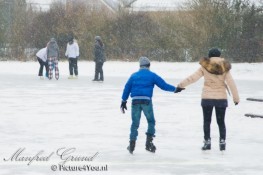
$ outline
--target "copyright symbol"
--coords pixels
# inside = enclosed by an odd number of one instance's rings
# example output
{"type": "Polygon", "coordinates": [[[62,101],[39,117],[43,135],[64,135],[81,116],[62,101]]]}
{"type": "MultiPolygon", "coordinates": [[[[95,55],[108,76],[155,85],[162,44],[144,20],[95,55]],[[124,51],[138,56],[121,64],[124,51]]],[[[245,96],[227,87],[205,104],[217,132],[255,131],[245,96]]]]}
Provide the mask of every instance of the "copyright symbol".
{"type": "Polygon", "coordinates": [[[56,165],[52,165],[51,168],[52,171],[56,171],[57,170],[57,166],[56,165]]]}

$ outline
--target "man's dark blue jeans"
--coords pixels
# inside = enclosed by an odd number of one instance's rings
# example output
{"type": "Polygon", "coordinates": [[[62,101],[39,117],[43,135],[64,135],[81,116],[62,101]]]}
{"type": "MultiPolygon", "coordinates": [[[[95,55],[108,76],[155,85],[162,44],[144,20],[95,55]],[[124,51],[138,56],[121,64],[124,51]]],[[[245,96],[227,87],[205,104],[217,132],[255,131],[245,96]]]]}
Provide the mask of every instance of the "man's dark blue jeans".
{"type": "Polygon", "coordinates": [[[136,140],[138,135],[138,129],[140,124],[141,112],[143,111],[148,123],[148,129],[146,133],[146,134],[150,136],[154,136],[155,132],[155,120],[153,110],[152,100],[137,99],[132,101],[132,123],[130,131],[130,140],[136,140]]]}

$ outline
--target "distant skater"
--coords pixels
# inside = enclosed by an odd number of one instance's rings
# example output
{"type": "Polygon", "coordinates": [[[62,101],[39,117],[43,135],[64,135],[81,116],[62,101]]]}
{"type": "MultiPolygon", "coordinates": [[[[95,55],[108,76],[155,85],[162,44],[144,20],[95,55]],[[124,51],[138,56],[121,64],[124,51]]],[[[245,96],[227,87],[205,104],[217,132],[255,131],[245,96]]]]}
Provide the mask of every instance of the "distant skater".
{"type": "Polygon", "coordinates": [[[45,65],[46,72],[46,76],[47,76],[49,71],[47,57],[47,48],[43,48],[39,50],[36,54],[37,59],[40,65],[38,76],[41,78],[39,79],[44,79],[43,74],[43,68],[45,65]]]}
{"type": "Polygon", "coordinates": [[[210,150],[211,146],[210,127],[213,109],[214,107],[220,136],[219,139],[219,147],[221,151],[225,150],[226,146],[226,136],[225,115],[226,109],[228,105],[227,96],[228,86],[232,94],[234,104],[237,105],[240,101],[237,88],[230,72],[231,65],[228,61],[220,57],[221,53],[218,48],[209,49],[208,58],[202,58],[199,63],[201,66],[195,73],[188,77],[178,84],[178,86],[183,88],[197,81],[202,77],[204,77],[204,83],[203,87],[201,104],[203,112],[203,121],[204,141],[204,145],[201,150],[210,150]]]}
{"type": "Polygon", "coordinates": [[[79,48],[78,44],[74,38],[75,37],[71,36],[69,38],[69,42],[68,42],[65,55],[68,59],[69,63],[69,72],[70,74],[68,78],[71,79],[75,78],[76,80],[78,77],[78,64],[79,52],[79,48]],[[75,75],[75,77],[73,77],[73,76],[73,71],[75,75]]]}
{"type": "Polygon", "coordinates": [[[94,53],[95,70],[95,75],[93,81],[104,81],[103,65],[106,60],[105,54],[104,51],[105,47],[100,36],[96,36],[95,38],[94,53]]]}
{"type": "Polygon", "coordinates": [[[53,77],[53,69],[55,69],[55,77],[58,81],[59,77],[58,61],[59,57],[59,48],[55,39],[53,38],[52,37],[47,45],[47,54],[49,69],[49,73],[48,78],[51,80],[53,77]]]}

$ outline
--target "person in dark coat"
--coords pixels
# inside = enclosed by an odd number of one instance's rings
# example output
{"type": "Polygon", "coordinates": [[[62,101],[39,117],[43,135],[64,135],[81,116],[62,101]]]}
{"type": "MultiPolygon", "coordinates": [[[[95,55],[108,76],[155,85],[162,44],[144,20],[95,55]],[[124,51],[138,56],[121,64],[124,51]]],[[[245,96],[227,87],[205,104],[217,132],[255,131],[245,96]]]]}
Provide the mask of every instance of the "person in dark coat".
{"type": "Polygon", "coordinates": [[[100,36],[96,36],[95,38],[94,53],[95,70],[95,75],[93,81],[104,81],[103,66],[103,65],[106,60],[104,50],[104,43],[103,43],[101,38],[100,36]]]}
{"type": "Polygon", "coordinates": [[[48,44],[47,45],[47,54],[49,69],[49,73],[48,78],[51,80],[53,76],[53,70],[55,67],[55,77],[58,81],[59,77],[58,61],[59,57],[59,48],[57,43],[55,39],[56,38],[51,38],[48,44]]]}
{"type": "Polygon", "coordinates": [[[176,87],[166,83],[162,78],[155,73],[149,70],[150,66],[150,60],[146,57],[141,57],[139,60],[140,67],[139,71],[132,74],[127,82],[123,91],[122,97],[121,108],[122,112],[125,113],[125,108],[127,111],[127,105],[126,107],[127,100],[130,94],[132,101],[132,113],[131,111],[132,117],[132,122],[130,130],[130,143],[127,149],[132,154],[135,148],[135,144],[137,139],[139,126],[141,117],[141,112],[143,112],[147,119],[148,127],[146,134],[147,135],[146,142],[146,150],[155,153],[156,148],[152,141],[155,136],[155,120],[153,110],[152,99],[154,86],[156,85],[163,90],[173,92],[175,93],[180,92],[185,88],[176,87]]]}

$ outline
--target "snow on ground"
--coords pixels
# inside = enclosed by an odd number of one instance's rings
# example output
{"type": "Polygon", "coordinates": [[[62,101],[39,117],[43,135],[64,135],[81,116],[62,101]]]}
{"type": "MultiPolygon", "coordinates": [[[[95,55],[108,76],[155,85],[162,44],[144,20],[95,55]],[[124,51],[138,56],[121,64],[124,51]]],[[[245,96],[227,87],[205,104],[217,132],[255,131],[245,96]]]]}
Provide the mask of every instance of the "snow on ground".
{"type": "MultiPolygon", "coordinates": [[[[121,114],[119,109],[123,87],[130,74],[138,70],[138,63],[130,62],[105,62],[105,83],[95,83],[91,81],[94,73],[94,62],[79,62],[79,71],[80,75],[78,80],[68,80],[68,62],[59,62],[60,74],[60,80],[39,80],[37,74],[39,66],[37,62],[0,62],[0,118],[0,175],[39,175],[62,174],[84,174],[141,175],[150,174],[155,175],[159,174],[168,175],[220,175],[224,174],[235,175],[261,175],[263,171],[263,151],[262,147],[263,119],[245,117],[244,113],[254,113],[263,114],[262,103],[246,101],[246,97],[263,97],[263,63],[251,64],[246,63],[238,64],[233,64],[232,74],[237,84],[241,99],[240,105],[235,106],[230,96],[226,117],[227,133],[227,147],[224,153],[220,152],[218,146],[218,129],[214,115],[211,127],[212,145],[212,151],[202,152],[201,148],[203,139],[202,124],[202,114],[200,103],[202,80],[188,87],[184,92],[177,94],[161,91],[156,86],[153,100],[155,113],[157,134],[154,142],[157,147],[156,153],[152,154],[145,151],[144,146],[145,142],[146,120],[142,117],[136,149],[134,155],[130,155],[127,150],[129,131],[131,121],[130,116],[130,98],[128,102],[128,110],[127,114],[121,114]],[[87,171],[69,172],[69,169],[59,170],[59,163],[63,160],[55,153],[61,148],[69,149],[74,147],[76,152],[71,152],[66,157],[70,156],[91,157],[97,152],[99,153],[92,162],[82,161],[66,162],[66,166],[81,166],[85,165],[98,166],[107,166],[107,171],[87,171]],[[46,161],[33,161],[29,166],[27,161],[11,161],[10,159],[17,150],[25,148],[19,157],[32,157],[37,154],[47,157],[54,152],[46,161]],[[52,165],[57,165],[57,171],[51,171],[52,165]]],[[[169,83],[176,85],[181,80],[192,73],[200,66],[196,63],[166,63],[152,62],[151,69],[160,75],[169,83]]]]}

